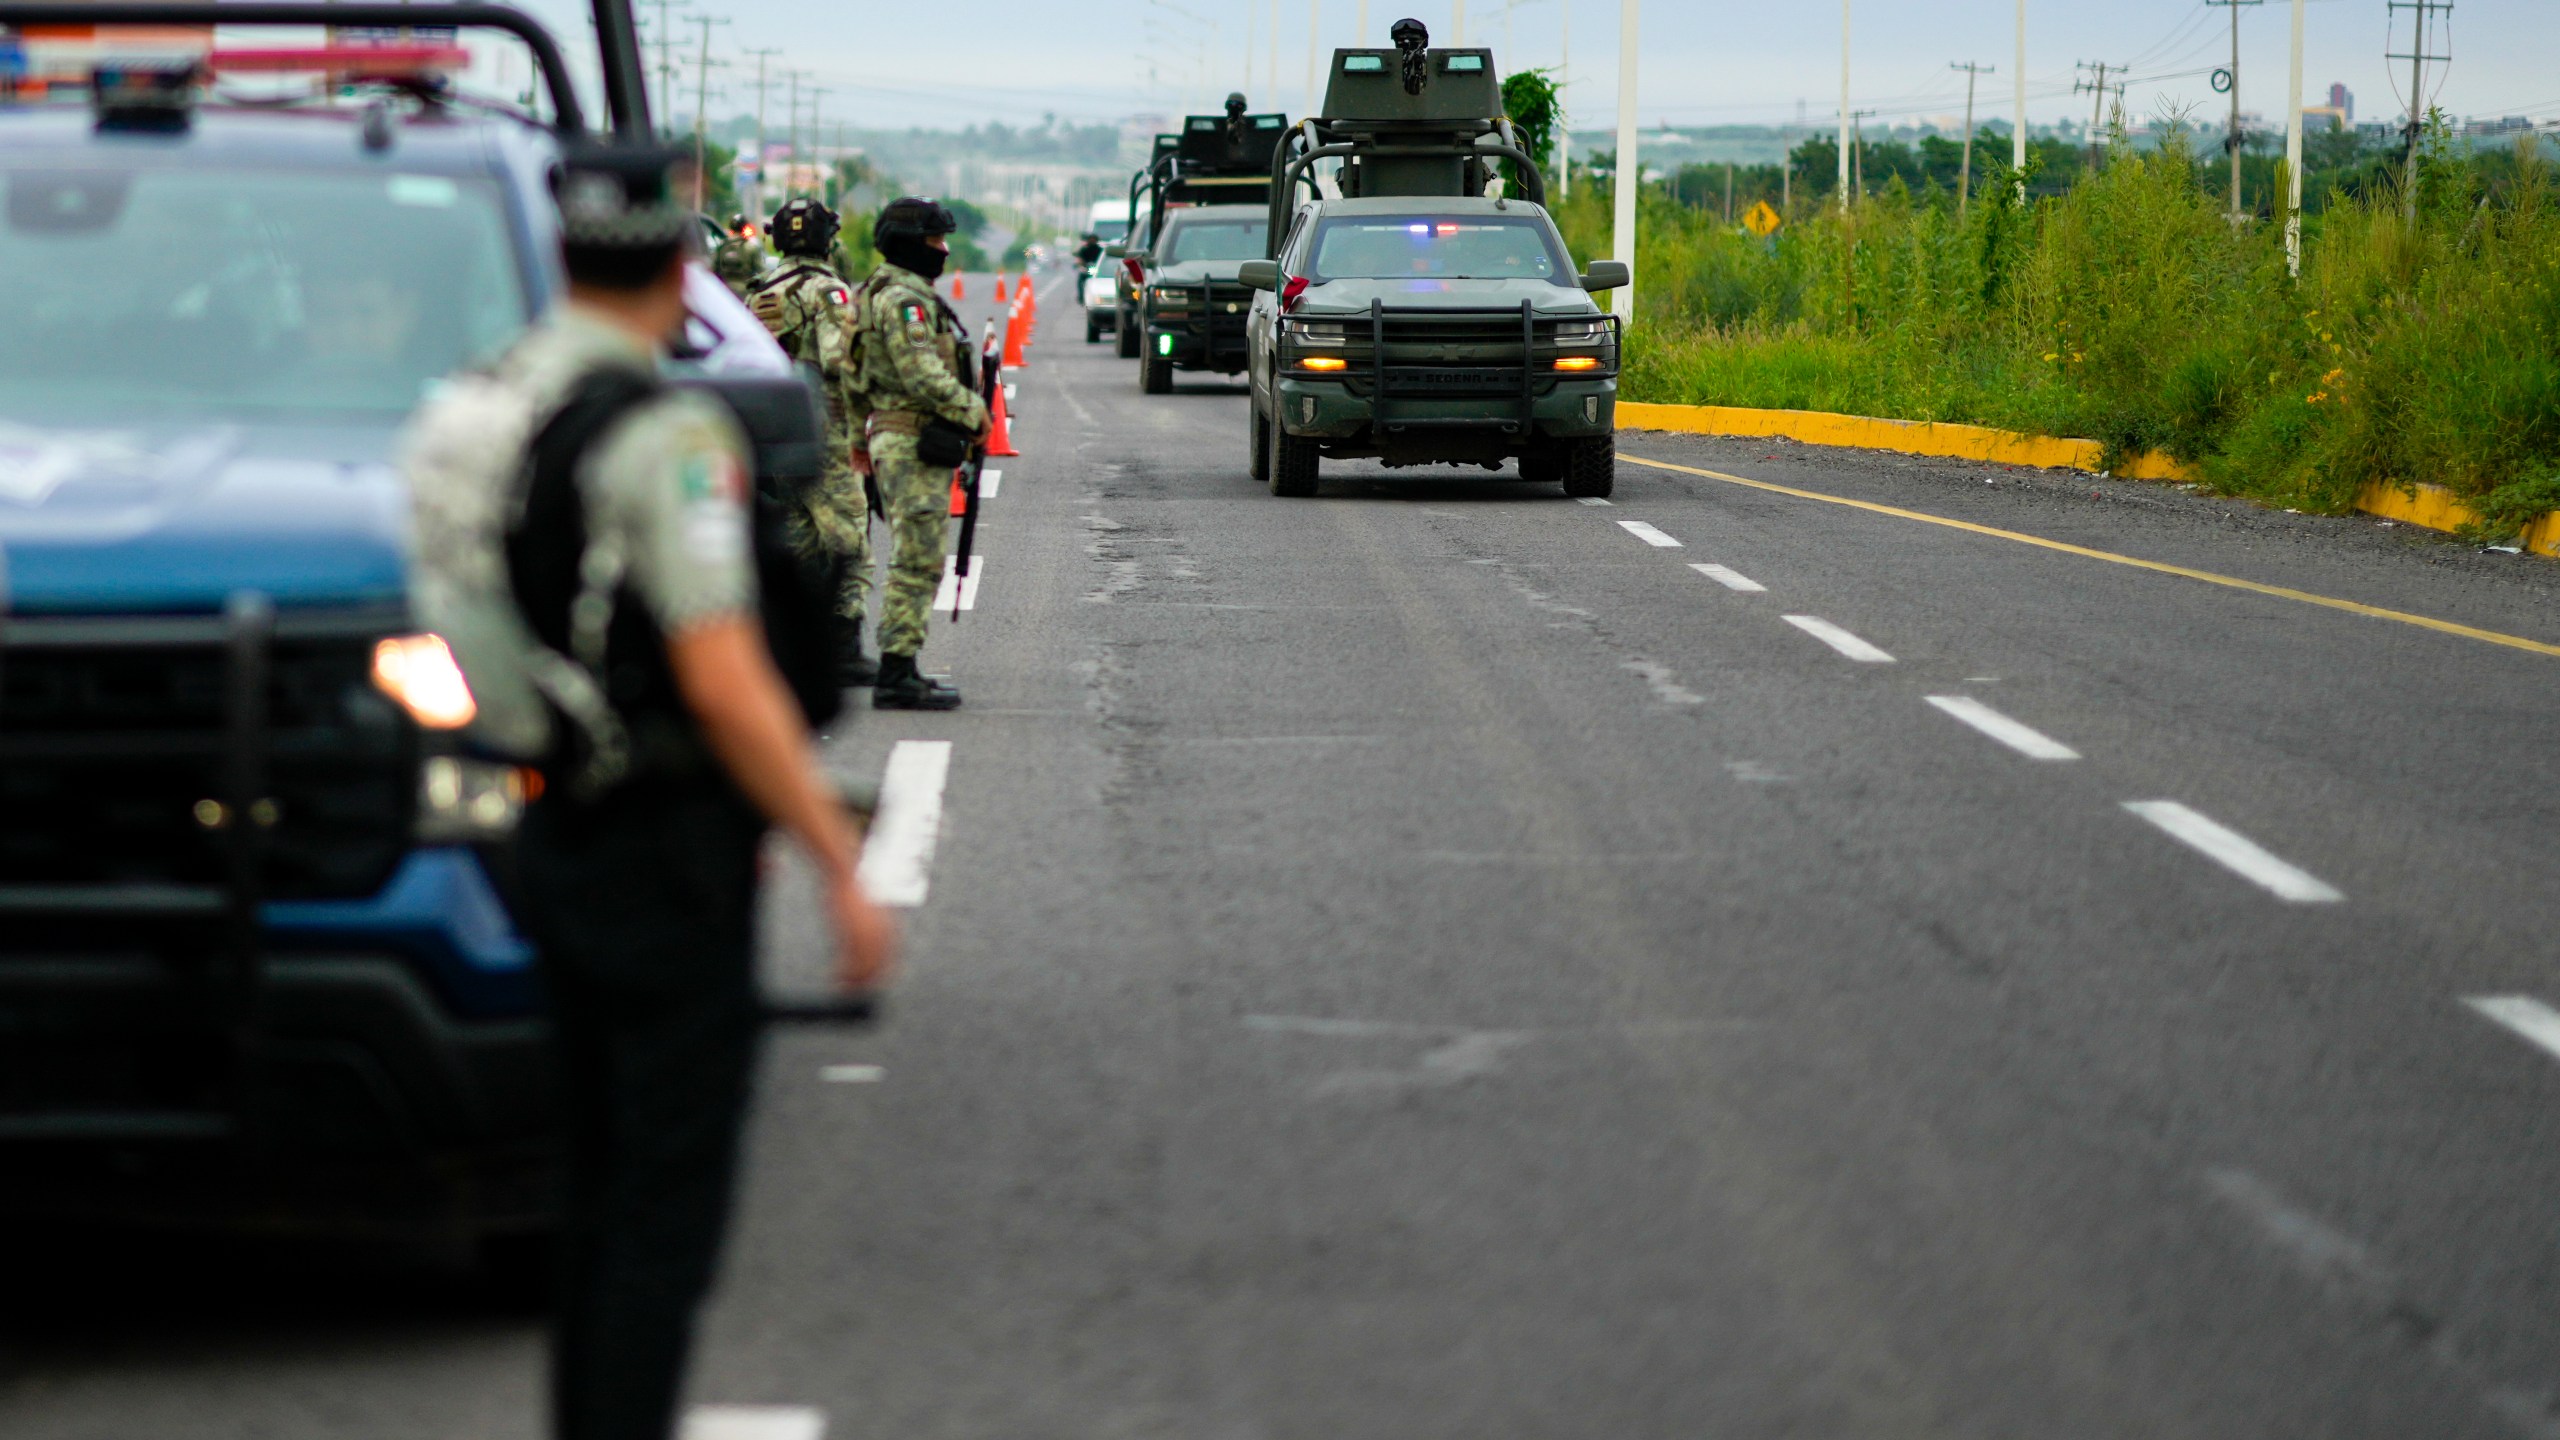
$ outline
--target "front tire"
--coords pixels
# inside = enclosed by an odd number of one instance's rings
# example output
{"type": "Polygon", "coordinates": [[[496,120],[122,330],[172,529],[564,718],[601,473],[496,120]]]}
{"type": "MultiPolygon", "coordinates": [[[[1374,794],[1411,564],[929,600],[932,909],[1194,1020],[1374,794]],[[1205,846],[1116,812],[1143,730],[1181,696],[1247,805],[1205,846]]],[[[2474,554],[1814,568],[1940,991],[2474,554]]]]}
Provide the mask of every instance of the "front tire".
{"type": "Polygon", "coordinates": [[[1141,392],[1151,395],[1171,394],[1173,374],[1170,358],[1141,346],[1139,357],[1141,392]]]}
{"type": "Polygon", "coordinates": [[[1086,318],[1085,335],[1085,341],[1089,344],[1099,343],[1102,333],[1101,324],[1098,317],[1088,313],[1086,318]]]}
{"type": "Polygon", "coordinates": [[[1256,407],[1249,405],[1250,415],[1249,470],[1253,482],[1267,484],[1270,473],[1270,455],[1272,422],[1256,407]]]}
{"type": "Polygon", "coordinates": [[[1320,457],[1317,441],[1290,436],[1283,425],[1275,419],[1267,423],[1271,439],[1267,464],[1267,484],[1274,497],[1305,498],[1317,495],[1320,479],[1320,457]]]}
{"type": "Polygon", "coordinates": [[[1140,337],[1136,332],[1136,327],[1123,318],[1115,323],[1116,357],[1126,359],[1139,358],[1141,354],[1140,337]]]}
{"type": "Polygon", "coordinates": [[[1614,490],[1614,434],[1573,440],[1565,459],[1564,489],[1566,494],[1578,498],[1608,498],[1614,490]]]}

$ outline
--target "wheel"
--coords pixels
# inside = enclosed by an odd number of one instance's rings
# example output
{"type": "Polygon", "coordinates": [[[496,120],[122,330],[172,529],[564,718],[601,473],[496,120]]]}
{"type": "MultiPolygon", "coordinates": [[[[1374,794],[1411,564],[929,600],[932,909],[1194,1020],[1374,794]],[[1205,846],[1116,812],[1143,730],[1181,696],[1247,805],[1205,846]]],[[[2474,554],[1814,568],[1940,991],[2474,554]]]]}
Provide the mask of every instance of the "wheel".
{"type": "Polygon", "coordinates": [[[1572,441],[1565,458],[1564,489],[1567,494],[1579,498],[1607,498],[1614,490],[1614,435],[1604,435],[1572,441]]]}
{"type": "Polygon", "coordinates": [[[1520,457],[1518,464],[1521,480],[1534,483],[1555,483],[1565,478],[1566,468],[1564,460],[1555,449],[1540,447],[1529,450],[1520,457]]]}
{"type": "Polygon", "coordinates": [[[1266,479],[1270,492],[1276,496],[1296,498],[1313,497],[1318,491],[1320,467],[1318,444],[1315,440],[1290,436],[1282,425],[1274,421],[1266,423],[1271,439],[1266,479]]]}
{"type": "Polygon", "coordinates": [[[1268,483],[1270,471],[1270,432],[1273,427],[1258,407],[1249,405],[1250,412],[1249,471],[1252,479],[1258,483],[1268,483]]]}
{"type": "Polygon", "coordinates": [[[1089,312],[1086,317],[1085,338],[1086,343],[1091,344],[1099,343],[1102,335],[1100,319],[1089,312]]]}
{"type": "Polygon", "coordinates": [[[1136,327],[1128,323],[1124,317],[1115,323],[1116,352],[1119,359],[1140,358],[1140,337],[1136,332],[1136,327]]]}
{"type": "Polygon", "coordinates": [[[1152,395],[1170,394],[1172,390],[1173,368],[1169,357],[1153,353],[1142,347],[1139,357],[1141,389],[1144,393],[1152,395]]]}

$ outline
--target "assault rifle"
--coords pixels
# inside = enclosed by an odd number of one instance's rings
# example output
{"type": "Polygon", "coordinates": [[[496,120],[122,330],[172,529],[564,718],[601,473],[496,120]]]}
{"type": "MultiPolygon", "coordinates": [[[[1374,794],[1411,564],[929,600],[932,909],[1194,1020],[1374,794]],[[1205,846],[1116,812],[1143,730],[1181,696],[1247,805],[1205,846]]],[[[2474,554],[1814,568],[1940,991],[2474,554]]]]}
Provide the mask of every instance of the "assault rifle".
{"type": "MultiPolygon", "coordinates": [[[[958,622],[971,570],[981,497],[980,489],[986,454],[986,437],[982,437],[970,452],[961,483],[964,505],[953,573],[954,623],[958,622]]],[[[979,375],[982,398],[992,416],[1001,384],[1002,356],[995,340],[994,323],[990,320],[985,327],[979,375]]]]}

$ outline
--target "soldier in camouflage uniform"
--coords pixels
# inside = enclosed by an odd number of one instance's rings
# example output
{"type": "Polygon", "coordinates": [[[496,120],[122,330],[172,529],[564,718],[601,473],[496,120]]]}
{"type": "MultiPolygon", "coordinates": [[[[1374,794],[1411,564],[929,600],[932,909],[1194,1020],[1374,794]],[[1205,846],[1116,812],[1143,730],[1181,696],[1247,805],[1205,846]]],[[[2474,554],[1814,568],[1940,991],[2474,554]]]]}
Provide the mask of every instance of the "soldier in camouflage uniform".
{"type": "Polygon", "coordinates": [[[814,199],[799,196],[775,213],[769,234],[783,261],[749,288],[746,302],[794,360],[815,370],[828,415],[828,457],[823,478],[792,518],[794,540],[804,551],[843,556],[846,578],[838,610],[849,620],[840,677],[847,686],[872,684],[878,669],[862,650],[860,634],[871,564],[869,507],[862,479],[852,465],[861,439],[850,392],[859,381],[852,368],[850,290],[827,260],[840,223],[837,213],[814,199]]]}
{"type": "Polygon", "coordinates": [[[733,214],[727,234],[713,252],[710,263],[714,273],[742,299],[746,297],[764,266],[764,249],[753,225],[744,214],[733,214]]]}
{"type": "Polygon", "coordinates": [[[856,460],[874,479],[886,507],[895,547],[883,588],[876,708],[948,710],[960,706],[958,690],[922,674],[915,663],[944,566],[951,469],[926,464],[917,457],[918,435],[929,419],[948,421],[983,438],[989,421],[985,401],[960,376],[968,341],[965,329],[932,286],[949,258],[947,236],[958,228],[949,211],[934,201],[908,196],[883,207],[875,226],[874,241],[883,260],[855,297],[857,374],[852,415],[866,459],[856,460]]]}

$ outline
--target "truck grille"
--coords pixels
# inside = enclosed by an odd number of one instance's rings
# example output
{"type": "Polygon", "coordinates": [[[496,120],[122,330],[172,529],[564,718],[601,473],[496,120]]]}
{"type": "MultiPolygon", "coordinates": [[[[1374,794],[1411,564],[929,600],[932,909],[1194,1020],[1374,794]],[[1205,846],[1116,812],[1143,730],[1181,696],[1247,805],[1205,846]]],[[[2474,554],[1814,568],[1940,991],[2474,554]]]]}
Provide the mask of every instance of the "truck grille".
{"type": "MultiPolygon", "coordinates": [[[[223,621],[187,619],[138,621],[14,619],[0,635],[0,887],[187,887],[221,885],[228,875],[223,833],[208,823],[202,804],[225,796],[230,729],[223,621]]],[[[267,693],[266,795],[275,802],[264,891],[278,898],[363,895],[380,888],[407,849],[414,819],[418,747],[414,727],[370,682],[372,647],[390,625],[288,622],[272,643],[267,693]]]]}

